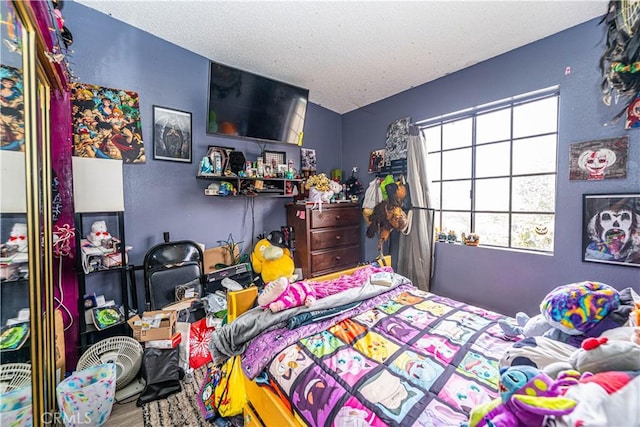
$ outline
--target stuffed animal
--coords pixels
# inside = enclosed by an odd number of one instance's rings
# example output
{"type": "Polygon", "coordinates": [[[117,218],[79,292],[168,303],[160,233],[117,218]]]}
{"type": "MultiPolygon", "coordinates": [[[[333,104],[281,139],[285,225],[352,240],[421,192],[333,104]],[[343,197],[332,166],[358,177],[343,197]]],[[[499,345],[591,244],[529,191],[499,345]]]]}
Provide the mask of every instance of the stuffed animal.
{"type": "Polygon", "coordinates": [[[7,246],[13,246],[19,252],[26,252],[28,247],[27,234],[27,225],[23,223],[15,223],[12,228],[9,239],[6,243],[7,246]]]}
{"type": "Polygon", "coordinates": [[[552,377],[556,377],[563,371],[574,370],[580,373],[597,373],[611,371],[640,371],[640,344],[635,342],[636,333],[634,329],[629,327],[620,327],[619,331],[611,330],[612,337],[620,333],[624,334],[624,339],[611,339],[605,336],[596,338],[588,338],[583,341],[581,348],[573,352],[566,361],[552,363],[544,367],[543,371],[552,377]]]}
{"type": "Polygon", "coordinates": [[[295,269],[294,261],[291,257],[289,249],[285,247],[281,247],[274,245],[265,238],[259,240],[254,247],[250,257],[253,270],[260,275],[265,283],[271,282],[281,277],[291,278],[295,269]]]}
{"type": "Polygon", "coordinates": [[[313,289],[307,282],[301,281],[291,283],[286,277],[280,277],[267,285],[257,298],[257,302],[262,308],[269,309],[273,312],[277,312],[303,305],[310,306],[316,299],[315,293],[313,289]]]}
{"type": "Polygon", "coordinates": [[[87,240],[94,246],[101,246],[104,239],[107,241],[111,240],[111,236],[107,229],[106,223],[103,219],[99,221],[95,221],[91,226],[91,232],[87,236],[87,240]]]}
{"type": "Polygon", "coordinates": [[[500,376],[500,397],[476,407],[471,412],[468,427],[484,426],[523,427],[543,426],[547,415],[557,416],[570,413],[576,407],[576,402],[559,395],[552,378],[535,368],[528,366],[520,366],[507,368],[500,376]]]}
{"type": "Polygon", "coordinates": [[[389,238],[391,231],[396,230],[405,232],[409,225],[409,219],[402,207],[405,199],[408,193],[408,189],[403,180],[403,178],[395,183],[390,183],[385,186],[385,190],[387,194],[387,198],[375,206],[372,213],[369,217],[370,223],[366,230],[366,236],[372,239],[378,232],[378,250],[382,255],[382,247],[384,242],[389,238]]]}

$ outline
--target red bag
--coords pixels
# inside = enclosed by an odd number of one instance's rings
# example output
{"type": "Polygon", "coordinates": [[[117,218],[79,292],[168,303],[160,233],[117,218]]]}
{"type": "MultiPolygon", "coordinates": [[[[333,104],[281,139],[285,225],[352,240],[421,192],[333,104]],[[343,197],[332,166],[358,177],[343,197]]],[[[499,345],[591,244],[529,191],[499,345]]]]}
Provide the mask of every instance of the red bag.
{"type": "Polygon", "coordinates": [[[196,369],[204,365],[212,360],[211,354],[209,350],[209,345],[212,331],[216,328],[210,327],[209,329],[206,324],[206,317],[191,324],[190,330],[189,349],[189,364],[191,368],[196,369]]]}

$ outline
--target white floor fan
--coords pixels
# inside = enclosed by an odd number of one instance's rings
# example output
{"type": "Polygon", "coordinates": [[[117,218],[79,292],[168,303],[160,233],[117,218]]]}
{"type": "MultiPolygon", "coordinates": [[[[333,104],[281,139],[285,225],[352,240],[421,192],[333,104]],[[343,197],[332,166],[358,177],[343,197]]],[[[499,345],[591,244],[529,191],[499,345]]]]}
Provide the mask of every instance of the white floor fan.
{"type": "Polygon", "coordinates": [[[117,336],[102,340],[90,347],[80,358],[77,365],[77,370],[81,370],[89,367],[106,363],[114,363],[116,366],[116,386],[115,401],[120,402],[138,394],[142,392],[146,385],[144,380],[138,376],[142,364],[143,352],[143,348],[139,342],[130,337],[124,336],[117,336]]]}

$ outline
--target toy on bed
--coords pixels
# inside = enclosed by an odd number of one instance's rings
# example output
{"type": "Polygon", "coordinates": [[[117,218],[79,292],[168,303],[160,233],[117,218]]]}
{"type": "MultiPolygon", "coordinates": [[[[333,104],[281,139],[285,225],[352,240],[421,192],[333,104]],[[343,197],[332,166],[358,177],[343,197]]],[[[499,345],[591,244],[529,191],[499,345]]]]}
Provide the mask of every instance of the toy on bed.
{"type": "Polygon", "coordinates": [[[573,352],[566,361],[551,363],[542,370],[554,378],[564,371],[574,370],[580,373],[589,373],[593,374],[610,371],[640,371],[640,344],[635,342],[636,332],[632,327],[623,327],[609,331],[609,335],[596,338],[589,338],[583,341],[581,348],[573,352]]]}
{"type": "Polygon", "coordinates": [[[295,266],[289,250],[284,243],[283,239],[279,237],[282,233],[273,231],[266,237],[260,239],[255,245],[250,257],[253,270],[260,275],[265,283],[271,282],[281,277],[291,279],[295,270],[295,266]]]}
{"type": "Polygon", "coordinates": [[[497,427],[526,427],[543,426],[546,416],[551,415],[557,416],[570,413],[576,406],[576,401],[559,395],[556,389],[554,380],[546,374],[535,368],[528,366],[509,367],[501,374],[499,387],[500,397],[472,409],[467,427],[488,426],[497,427]]]}
{"type": "Polygon", "coordinates": [[[304,305],[309,306],[317,299],[313,287],[306,282],[302,281],[291,283],[286,277],[280,277],[274,281],[270,282],[258,296],[257,301],[260,306],[273,312],[277,312],[288,309],[304,305]]]}
{"type": "Polygon", "coordinates": [[[498,321],[506,336],[513,337],[521,334],[526,337],[543,336],[578,347],[585,338],[598,335],[605,330],[619,326],[623,324],[628,313],[622,314],[620,318],[613,321],[601,322],[620,307],[620,295],[616,289],[604,283],[589,281],[584,281],[557,287],[547,294],[540,305],[540,314],[529,318],[528,314],[520,312],[516,315],[517,327],[504,320],[498,321]]]}

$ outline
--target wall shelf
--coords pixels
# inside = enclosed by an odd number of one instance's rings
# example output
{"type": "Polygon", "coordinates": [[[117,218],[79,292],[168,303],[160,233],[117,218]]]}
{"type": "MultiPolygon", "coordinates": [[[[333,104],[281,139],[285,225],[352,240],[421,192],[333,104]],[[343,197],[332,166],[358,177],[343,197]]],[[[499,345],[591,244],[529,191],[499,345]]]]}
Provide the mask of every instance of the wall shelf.
{"type": "Polygon", "coordinates": [[[291,198],[300,192],[298,185],[304,180],[295,178],[293,179],[270,177],[269,178],[229,176],[199,174],[195,178],[203,180],[212,181],[219,184],[224,181],[231,183],[238,193],[230,195],[215,194],[215,189],[205,189],[205,195],[217,197],[248,197],[291,198]],[[297,187],[297,191],[293,190],[297,187]]]}

